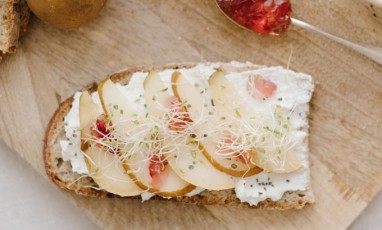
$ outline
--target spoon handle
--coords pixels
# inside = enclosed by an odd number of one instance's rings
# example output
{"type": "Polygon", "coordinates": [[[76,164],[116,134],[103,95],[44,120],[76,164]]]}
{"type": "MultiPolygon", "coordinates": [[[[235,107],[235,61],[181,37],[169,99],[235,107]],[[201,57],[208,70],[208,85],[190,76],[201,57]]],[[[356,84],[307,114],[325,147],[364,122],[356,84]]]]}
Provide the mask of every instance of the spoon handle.
{"type": "Polygon", "coordinates": [[[314,32],[318,33],[327,37],[339,43],[360,53],[368,57],[376,62],[380,64],[382,64],[382,49],[378,47],[368,46],[364,46],[354,43],[342,38],[335,36],[320,29],[309,24],[294,18],[292,18],[292,23],[295,25],[314,32]]]}

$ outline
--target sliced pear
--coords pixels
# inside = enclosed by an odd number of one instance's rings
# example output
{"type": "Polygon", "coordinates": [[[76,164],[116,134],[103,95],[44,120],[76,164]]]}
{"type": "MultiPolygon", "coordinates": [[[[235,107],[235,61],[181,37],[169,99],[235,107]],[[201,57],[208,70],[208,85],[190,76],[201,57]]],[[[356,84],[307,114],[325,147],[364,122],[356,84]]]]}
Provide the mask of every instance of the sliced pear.
{"type": "MultiPolygon", "coordinates": [[[[208,189],[215,190],[219,190],[233,188],[235,185],[232,177],[217,170],[211,164],[199,150],[194,146],[186,146],[179,143],[184,143],[180,140],[168,140],[172,143],[166,143],[177,149],[177,150],[167,158],[172,170],[174,170],[176,174],[184,180],[192,184],[208,189]],[[193,170],[189,171],[191,167],[193,170]],[[193,154],[191,154],[191,149],[193,154]]],[[[167,101],[170,95],[167,90],[163,90],[165,86],[155,72],[151,72],[145,80],[144,88],[145,86],[145,95],[149,116],[156,116],[160,119],[163,119],[163,115],[169,111],[165,110],[167,101]],[[156,101],[151,99],[155,97],[156,101]]],[[[188,141],[184,141],[186,144],[188,141]]]]}
{"type": "Polygon", "coordinates": [[[194,145],[191,144],[187,145],[178,145],[178,154],[170,156],[168,159],[169,164],[179,177],[188,182],[194,185],[210,190],[219,190],[230,189],[235,187],[235,181],[233,177],[222,172],[218,170],[211,164],[200,150],[194,145]]]}
{"type": "MultiPolygon", "coordinates": [[[[222,116],[231,117],[236,116],[240,116],[244,119],[248,119],[254,115],[252,111],[244,101],[240,99],[241,97],[237,92],[231,85],[224,75],[221,71],[217,71],[209,78],[209,83],[212,97],[215,103],[215,107],[218,112],[222,116]]],[[[257,166],[267,171],[278,173],[287,173],[295,171],[301,168],[302,166],[301,162],[297,158],[294,152],[290,151],[281,155],[276,155],[272,157],[272,161],[268,155],[258,151],[255,156],[251,159],[257,166]]]]}
{"type": "Polygon", "coordinates": [[[156,179],[161,181],[159,183],[151,177],[149,168],[150,164],[150,151],[146,145],[145,139],[150,140],[150,131],[144,124],[150,122],[136,113],[138,112],[134,110],[124,96],[110,79],[107,79],[99,84],[99,92],[101,101],[106,114],[108,114],[113,125],[114,130],[112,133],[123,141],[124,137],[128,138],[138,133],[142,133],[135,138],[137,139],[133,144],[132,142],[119,145],[119,153],[124,162],[123,166],[128,174],[140,188],[159,195],[167,197],[181,196],[193,190],[195,186],[191,185],[180,178],[173,172],[171,168],[164,170],[156,179]]]}
{"type": "MultiPolygon", "coordinates": [[[[171,95],[167,92],[171,89],[166,88],[159,76],[157,72],[153,71],[145,78],[144,87],[145,91],[144,96],[147,107],[147,110],[150,117],[151,118],[163,119],[164,115],[168,112],[168,108],[166,106],[171,95]]],[[[175,173],[171,167],[165,169],[168,176],[167,183],[164,183],[161,188],[162,191],[167,191],[168,195],[172,197],[175,193],[178,196],[184,195],[196,188],[195,186],[183,180],[175,173]],[[182,185],[184,189],[181,189],[182,185]],[[170,191],[176,191],[171,193],[170,191]]]]}
{"type": "Polygon", "coordinates": [[[125,197],[130,196],[136,196],[142,193],[142,189],[137,186],[130,177],[126,174],[124,169],[121,164],[117,155],[112,154],[103,148],[100,148],[96,146],[92,146],[84,151],[89,172],[94,181],[103,189],[111,193],[121,196],[125,197]]]}
{"type": "Polygon", "coordinates": [[[89,142],[85,140],[92,138],[92,134],[91,129],[93,128],[92,125],[97,120],[100,115],[97,105],[95,105],[89,93],[86,91],[81,94],[79,105],[79,110],[80,124],[82,128],[81,129],[81,137],[83,144],[81,148],[86,149],[89,142]]]}
{"type": "Polygon", "coordinates": [[[222,86],[218,84],[220,82],[216,79],[220,75],[216,73],[212,82],[218,85],[212,89],[215,89],[214,94],[216,97],[216,88],[220,87],[219,95],[221,97],[211,98],[211,87],[209,92],[207,87],[202,87],[202,82],[192,86],[189,81],[182,75],[178,72],[175,72],[172,79],[174,89],[174,93],[182,102],[187,101],[187,103],[191,105],[188,109],[191,119],[195,121],[199,121],[205,117],[210,117],[195,127],[196,135],[206,137],[201,140],[200,150],[216,169],[235,177],[247,177],[261,172],[262,170],[249,162],[244,162],[239,160],[238,157],[223,157],[216,154],[218,151],[218,142],[219,138],[224,138],[224,132],[212,133],[210,132],[223,124],[218,122],[221,116],[228,117],[228,115],[236,116],[237,112],[235,109],[229,109],[227,114],[220,116],[215,109],[216,103],[219,103],[221,110],[226,110],[227,106],[234,103],[232,92],[233,90],[228,91],[222,86]],[[220,92],[224,92],[224,95],[220,95],[220,92]]]}
{"type": "Polygon", "coordinates": [[[234,88],[233,88],[231,83],[229,82],[221,71],[215,71],[209,79],[209,84],[211,96],[214,102],[215,108],[220,114],[220,116],[225,116],[227,119],[232,118],[240,118],[245,119],[251,115],[251,110],[245,101],[240,99],[242,98],[234,88]]]}
{"type": "Polygon", "coordinates": [[[252,159],[253,162],[267,172],[280,174],[284,174],[293,172],[298,170],[302,168],[303,166],[301,162],[296,156],[295,152],[291,151],[290,151],[277,156],[273,155],[272,157],[271,155],[272,160],[270,160],[270,156],[267,155],[259,152],[252,159]]]}
{"type": "Polygon", "coordinates": [[[144,85],[145,92],[144,95],[145,101],[147,105],[147,109],[149,113],[149,115],[153,117],[159,118],[161,119],[168,111],[167,105],[168,101],[171,96],[169,92],[167,92],[171,89],[166,88],[162,81],[161,81],[159,76],[157,72],[153,71],[149,73],[149,75],[145,78],[144,85]]]}
{"type": "MultiPolygon", "coordinates": [[[[83,149],[86,157],[85,158],[90,175],[101,188],[111,193],[121,196],[134,196],[139,195],[142,191],[131,179],[124,171],[121,163],[116,155],[112,154],[100,146],[98,146],[90,141],[87,141],[87,143],[83,149]]],[[[80,116],[81,139],[89,139],[91,135],[91,131],[92,125],[100,115],[97,105],[93,103],[92,99],[88,92],[83,92],[80,98],[80,106],[79,104],[80,116]]]]}

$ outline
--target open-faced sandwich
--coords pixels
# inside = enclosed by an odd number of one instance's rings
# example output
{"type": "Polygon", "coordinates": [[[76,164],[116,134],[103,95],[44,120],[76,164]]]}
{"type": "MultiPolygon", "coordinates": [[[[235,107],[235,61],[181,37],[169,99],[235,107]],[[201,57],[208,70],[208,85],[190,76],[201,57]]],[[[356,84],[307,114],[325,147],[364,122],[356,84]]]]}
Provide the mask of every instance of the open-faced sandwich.
{"type": "Polygon", "coordinates": [[[308,119],[309,103],[314,87],[310,76],[277,67],[268,67],[245,63],[232,62],[225,63],[183,64],[154,67],[134,68],[108,77],[97,86],[86,88],[61,104],[48,127],[45,145],[44,157],[48,175],[57,185],[82,195],[103,197],[108,196],[134,197],[144,199],[171,199],[187,203],[280,209],[301,208],[315,201],[310,186],[308,154],[308,119]]]}

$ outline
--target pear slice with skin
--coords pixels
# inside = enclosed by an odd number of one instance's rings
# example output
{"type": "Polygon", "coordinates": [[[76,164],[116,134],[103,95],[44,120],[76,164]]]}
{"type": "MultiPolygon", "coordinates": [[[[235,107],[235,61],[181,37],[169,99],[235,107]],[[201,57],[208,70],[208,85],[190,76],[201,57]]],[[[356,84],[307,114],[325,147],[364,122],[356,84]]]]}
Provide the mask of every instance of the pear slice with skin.
{"type": "Polygon", "coordinates": [[[221,190],[230,189],[235,187],[235,181],[233,177],[216,169],[208,160],[205,156],[200,150],[196,141],[192,144],[184,145],[179,145],[177,146],[179,154],[168,157],[168,161],[173,170],[184,180],[199,187],[201,187],[210,190],[221,190]]]}
{"type": "MultiPolygon", "coordinates": [[[[237,92],[221,71],[217,71],[209,78],[209,83],[212,97],[215,103],[215,107],[219,114],[223,114],[227,117],[235,117],[239,116],[243,119],[248,119],[254,115],[250,107],[242,100],[240,100],[241,96],[237,92]]],[[[303,167],[301,163],[297,158],[294,152],[290,151],[281,155],[276,155],[272,157],[272,161],[268,159],[271,157],[259,151],[258,150],[252,158],[252,162],[260,168],[261,168],[268,172],[277,173],[289,173],[297,170],[303,167]]],[[[236,127],[234,125],[233,129],[236,127]]]]}
{"type": "MultiPolygon", "coordinates": [[[[166,142],[173,148],[176,149],[175,152],[166,157],[171,167],[176,173],[180,177],[184,180],[192,184],[206,189],[217,190],[229,189],[234,187],[235,183],[232,177],[226,174],[221,172],[214,168],[204,155],[200,151],[196,146],[197,143],[187,136],[185,137],[181,137],[177,140],[171,140],[166,142]],[[181,143],[195,143],[187,145],[181,143]],[[186,140],[181,139],[186,137],[186,140]]],[[[144,84],[145,92],[145,98],[147,105],[147,109],[150,117],[155,117],[155,119],[165,119],[165,114],[169,112],[168,108],[165,107],[170,97],[172,97],[161,81],[156,72],[151,72],[145,80],[144,84]]]]}
{"type": "Polygon", "coordinates": [[[142,190],[133,182],[129,176],[125,174],[124,170],[118,156],[107,151],[107,149],[92,142],[91,130],[97,119],[101,115],[98,110],[98,106],[93,102],[91,97],[88,92],[83,92],[80,98],[79,108],[80,112],[80,125],[81,131],[82,149],[85,155],[85,160],[90,174],[93,179],[100,187],[108,192],[121,196],[136,196],[142,193],[142,190]]]}
{"type": "MultiPolygon", "coordinates": [[[[191,105],[188,109],[190,116],[193,121],[198,121],[202,118],[209,117],[199,125],[195,127],[196,135],[204,138],[200,142],[199,146],[201,151],[214,167],[220,171],[236,177],[246,177],[254,175],[262,171],[263,170],[248,162],[242,161],[237,157],[233,156],[227,157],[223,157],[216,154],[218,150],[218,139],[221,139],[225,137],[224,131],[212,133],[210,137],[210,132],[220,126],[219,121],[218,111],[215,110],[216,101],[218,98],[211,97],[211,88],[200,83],[192,85],[183,75],[178,72],[175,72],[172,77],[173,89],[174,93],[182,102],[186,102],[191,105]]],[[[223,99],[228,99],[232,102],[232,92],[225,92],[223,99]]],[[[234,110],[232,114],[236,114],[234,110]]]]}
{"type": "Polygon", "coordinates": [[[139,116],[114,83],[108,78],[99,84],[98,89],[100,97],[105,113],[109,116],[114,128],[113,134],[120,138],[132,136],[139,132],[143,135],[137,136],[137,140],[133,143],[123,144],[119,146],[119,153],[123,159],[123,166],[128,174],[140,188],[164,197],[175,197],[184,195],[193,190],[195,186],[190,184],[178,177],[172,169],[167,165],[163,165],[163,170],[158,174],[152,177],[150,174],[150,166],[151,162],[150,149],[143,142],[145,138],[150,139],[150,133],[145,124],[140,124],[146,122],[144,117],[139,116]]]}

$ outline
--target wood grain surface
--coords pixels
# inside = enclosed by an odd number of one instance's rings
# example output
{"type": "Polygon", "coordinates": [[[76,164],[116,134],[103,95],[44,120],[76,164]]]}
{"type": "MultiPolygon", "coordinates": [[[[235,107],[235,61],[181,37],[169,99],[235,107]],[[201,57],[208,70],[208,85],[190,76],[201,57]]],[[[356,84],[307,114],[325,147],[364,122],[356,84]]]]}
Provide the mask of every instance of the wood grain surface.
{"type": "MultiPolygon", "coordinates": [[[[8,57],[0,64],[0,138],[45,177],[42,153],[44,133],[48,123],[59,103],[83,87],[101,79],[106,75],[130,67],[140,65],[158,65],[180,62],[247,60],[258,64],[287,66],[294,70],[311,74],[316,81],[316,89],[311,106],[310,125],[310,137],[312,184],[317,200],[316,205],[299,211],[261,211],[210,206],[198,206],[159,201],[142,202],[128,199],[98,199],[81,197],[60,190],[102,227],[108,229],[329,229],[346,229],[372,199],[382,188],[382,66],[351,50],[318,35],[292,26],[287,33],[279,37],[260,36],[236,26],[223,16],[212,0],[109,0],[101,15],[89,25],[76,30],[61,30],[55,29],[33,18],[16,54],[8,57]]],[[[359,43],[382,47],[382,11],[369,3],[359,0],[344,0],[328,1],[307,0],[293,2],[294,16],[327,31],[359,43]]]]}

